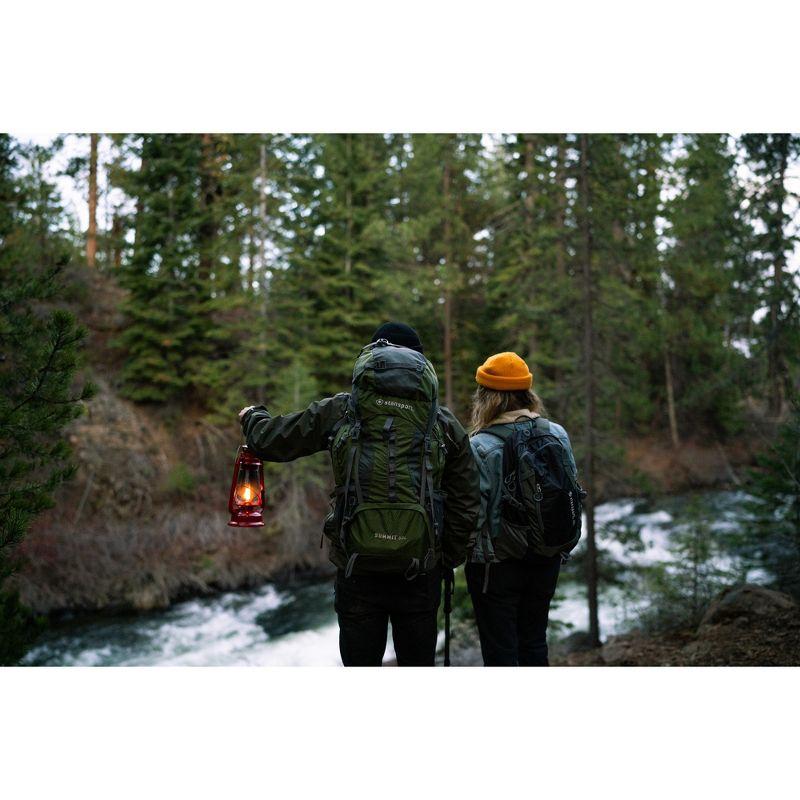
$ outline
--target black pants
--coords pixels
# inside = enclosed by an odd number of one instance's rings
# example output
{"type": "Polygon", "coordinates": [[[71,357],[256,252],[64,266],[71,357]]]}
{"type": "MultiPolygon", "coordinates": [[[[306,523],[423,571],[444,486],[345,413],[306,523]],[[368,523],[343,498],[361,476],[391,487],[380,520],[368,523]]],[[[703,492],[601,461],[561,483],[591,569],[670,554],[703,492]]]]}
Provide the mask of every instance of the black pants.
{"type": "Polygon", "coordinates": [[[555,591],[560,567],[560,556],[549,558],[530,553],[522,559],[511,559],[490,565],[487,592],[483,593],[485,574],[485,565],[468,563],[465,568],[468,588],[471,596],[479,634],[484,666],[548,666],[548,654],[546,633],[550,603],[555,591]]]}
{"type": "Polygon", "coordinates": [[[442,579],[441,571],[438,567],[429,573],[418,576],[410,581],[401,575],[353,575],[346,579],[342,570],[338,571],[335,584],[335,605],[340,629],[339,642],[342,661],[345,666],[381,666],[385,650],[390,620],[398,666],[434,666],[437,635],[437,613],[441,597],[442,579]]]}

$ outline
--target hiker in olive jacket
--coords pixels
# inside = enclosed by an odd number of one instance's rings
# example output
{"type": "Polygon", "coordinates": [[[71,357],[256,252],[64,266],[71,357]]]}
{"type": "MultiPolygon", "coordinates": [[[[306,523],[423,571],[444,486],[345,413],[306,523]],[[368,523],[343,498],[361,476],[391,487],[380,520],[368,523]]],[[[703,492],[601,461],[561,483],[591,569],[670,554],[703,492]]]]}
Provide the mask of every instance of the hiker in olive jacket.
{"type": "MultiPolygon", "coordinates": [[[[341,528],[341,510],[338,525],[333,510],[326,520],[324,531],[329,541],[331,560],[337,568],[335,589],[337,614],[340,628],[340,652],[344,665],[381,665],[384,656],[390,620],[398,665],[434,665],[437,634],[437,612],[441,597],[442,569],[451,569],[464,562],[468,548],[474,543],[477,518],[480,506],[479,477],[467,434],[453,414],[445,407],[437,406],[433,439],[436,450],[430,460],[442,465],[429,464],[438,484],[436,488],[428,481],[433,496],[429,502],[444,500],[441,528],[422,565],[405,573],[365,574],[354,568],[355,556],[348,557],[336,529],[341,528]]],[[[239,412],[247,446],[266,461],[285,462],[328,449],[335,459],[351,405],[351,393],[341,393],[312,403],[303,411],[272,417],[264,406],[250,407],[239,412]]],[[[372,343],[395,345],[422,353],[422,346],[414,329],[399,323],[387,323],[376,330],[372,343]]],[[[411,468],[402,463],[391,467],[390,487],[396,472],[411,468]]],[[[435,378],[432,366],[424,358],[414,355],[420,364],[424,363],[435,378]]],[[[338,486],[333,498],[343,493],[343,487],[338,486]]],[[[385,539],[394,538],[396,534],[381,534],[385,539]]],[[[386,428],[391,428],[391,415],[386,428]]]]}

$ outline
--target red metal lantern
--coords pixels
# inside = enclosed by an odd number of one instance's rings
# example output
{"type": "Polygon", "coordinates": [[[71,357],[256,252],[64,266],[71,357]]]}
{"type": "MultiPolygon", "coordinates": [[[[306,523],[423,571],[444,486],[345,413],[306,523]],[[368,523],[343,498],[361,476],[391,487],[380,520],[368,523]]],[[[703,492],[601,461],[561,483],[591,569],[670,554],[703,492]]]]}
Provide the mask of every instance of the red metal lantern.
{"type": "Polygon", "coordinates": [[[229,511],[232,517],[227,525],[235,527],[255,527],[264,526],[263,513],[265,506],[265,498],[263,468],[262,461],[249,450],[246,445],[241,445],[238,452],[234,469],[229,499],[229,511]]]}

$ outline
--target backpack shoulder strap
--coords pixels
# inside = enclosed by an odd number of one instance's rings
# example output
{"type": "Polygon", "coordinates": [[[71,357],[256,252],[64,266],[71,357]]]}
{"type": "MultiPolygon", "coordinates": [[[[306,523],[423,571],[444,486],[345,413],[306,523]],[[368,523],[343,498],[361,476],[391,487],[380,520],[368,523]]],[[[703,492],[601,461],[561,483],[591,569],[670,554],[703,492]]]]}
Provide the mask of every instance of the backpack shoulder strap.
{"type": "Polygon", "coordinates": [[[334,424],[331,429],[328,441],[330,448],[338,432],[347,419],[350,406],[350,399],[348,396],[347,404],[344,410],[344,412],[334,424]]]}
{"type": "Polygon", "coordinates": [[[505,443],[509,439],[513,432],[514,431],[508,429],[505,425],[492,425],[478,431],[478,433],[485,433],[498,438],[505,443]]]}
{"type": "MultiPolygon", "coordinates": [[[[513,422],[490,425],[478,432],[481,433],[487,433],[501,439],[504,443],[512,437],[517,429],[517,419],[513,422]]],[[[543,418],[537,417],[533,418],[523,417],[523,421],[532,423],[531,428],[536,430],[538,421],[543,418]]]]}

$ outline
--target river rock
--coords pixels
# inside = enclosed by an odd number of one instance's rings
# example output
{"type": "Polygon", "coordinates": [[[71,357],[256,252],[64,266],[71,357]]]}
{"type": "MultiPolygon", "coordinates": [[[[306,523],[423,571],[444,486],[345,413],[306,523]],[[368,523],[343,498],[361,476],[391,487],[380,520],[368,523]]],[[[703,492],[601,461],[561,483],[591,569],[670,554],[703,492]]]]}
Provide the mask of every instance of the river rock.
{"type": "Polygon", "coordinates": [[[768,618],[782,611],[789,611],[797,608],[797,604],[789,595],[753,584],[741,584],[726,589],[711,602],[700,623],[700,627],[733,621],[738,619],[755,617],[768,618]]]}

